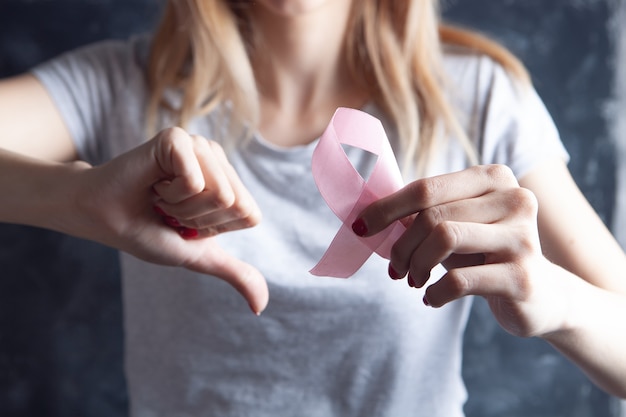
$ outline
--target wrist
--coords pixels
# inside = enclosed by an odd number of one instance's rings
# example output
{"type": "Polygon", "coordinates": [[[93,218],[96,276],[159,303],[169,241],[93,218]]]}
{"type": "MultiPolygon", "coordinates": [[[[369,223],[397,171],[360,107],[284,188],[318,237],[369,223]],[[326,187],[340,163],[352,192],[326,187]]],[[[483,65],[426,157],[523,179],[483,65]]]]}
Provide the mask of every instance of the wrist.
{"type": "Polygon", "coordinates": [[[558,291],[553,292],[559,297],[554,304],[561,304],[559,320],[554,328],[539,336],[552,344],[557,346],[565,343],[569,343],[576,338],[578,333],[593,324],[594,311],[599,311],[596,305],[598,302],[598,293],[602,290],[590,284],[579,277],[567,271],[562,270],[562,282],[558,287],[558,291]]]}
{"type": "Polygon", "coordinates": [[[89,174],[93,169],[91,165],[83,161],[76,161],[59,164],[51,169],[50,175],[47,179],[46,189],[40,197],[43,202],[44,212],[41,226],[81,238],[88,238],[83,227],[90,215],[82,203],[83,196],[90,183],[89,174]]]}
{"type": "Polygon", "coordinates": [[[67,232],[64,219],[71,216],[72,195],[75,190],[73,185],[75,181],[71,179],[90,167],[87,163],[79,162],[63,163],[39,160],[8,151],[0,150],[0,191],[2,195],[2,204],[0,204],[0,221],[46,228],[63,232],[67,232]]]}

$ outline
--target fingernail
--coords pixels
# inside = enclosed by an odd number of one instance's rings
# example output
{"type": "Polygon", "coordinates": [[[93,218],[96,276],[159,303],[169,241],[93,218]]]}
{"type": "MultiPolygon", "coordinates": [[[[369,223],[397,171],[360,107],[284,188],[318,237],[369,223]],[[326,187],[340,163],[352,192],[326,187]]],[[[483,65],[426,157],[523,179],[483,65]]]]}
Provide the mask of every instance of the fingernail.
{"type": "Polygon", "coordinates": [[[426,293],[423,297],[423,301],[424,305],[429,306],[430,306],[430,304],[427,298],[426,293]]]}
{"type": "Polygon", "coordinates": [[[368,231],[367,227],[363,219],[361,218],[357,218],[352,225],[352,229],[355,234],[362,237],[366,235],[368,231]]]}
{"type": "Polygon", "coordinates": [[[248,303],[250,304],[248,304],[250,309],[256,316],[260,316],[261,315],[261,311],[258,311],[253,308],[252,304],[248,303]]]}
{"type": "Polygon", "coordinates": [[[175,227],[181,227],[181,225],[177,219],[171,216],[167,216],[167,215],[163,217],[164,221],[168,226],[175,227]]]}
{"type": "Polygon", "coordinates": [[[180,235],[184,238],[194,238],[198,236],[199,234],[198,230],[184,227],[181,227],[178,231],[180,235]]]}
{"type": "Polygon", "coordinates": [[[410,273],[409,273],[407,277],[407,282],[410,287],[415,288],[416,286],[414,281],[410,273]]]}
{"type": "Polygon", "coordinates": [[[391,264],[389,264],[388,269],[388,273],[391,278],[395,280],[402,278],[402,276],[393,268],[391,264]]]}

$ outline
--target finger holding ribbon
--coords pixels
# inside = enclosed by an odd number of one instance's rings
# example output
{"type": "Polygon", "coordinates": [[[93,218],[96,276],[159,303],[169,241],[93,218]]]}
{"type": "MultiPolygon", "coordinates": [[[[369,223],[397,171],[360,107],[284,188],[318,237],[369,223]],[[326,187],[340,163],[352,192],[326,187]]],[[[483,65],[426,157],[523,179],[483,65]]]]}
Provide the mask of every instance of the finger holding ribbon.
{"type": "Polygon", "coordinates": [[[400,221],[390,221],[373,236],[364,237],[355,235],[352,225],[361,211],[371,203],[400,189],[402,185],[402,179],[392,150],[380,121],[364,112],[346,108],[338,108],[325,132],[320,138],[312,156],[312,172],[317,186],[322,196],[332,210],[343,223],[337,234],[319,262],[310,272],[315,275],[347,278],[354,274],[374,252],[389,260],[392,244],[407,230],[400,221]],[[343,150],[342,145],[349,145],[371,153],[378,157],[375,165],[368,179],[364,179],[354,167],[343,150]]]}
{"type": "Polygon", "coordinates": [[[405,233],[393,244],[390,259],[390,276],[396,279],[408,275],[409,286],[422,287],[428,281],[431,269],[441,262],[448,270],[447,274],[427,289],[424,302],[437,307],[466,295],[476,295],[504,297],[510,300],[523,299],[535,260],[543,261],[536,222],[537,204],[534,195],[529,191],[520,187],[509,169],[499,165],[475,167],[459,172],[415,181],[399,191],[372,204],[361,212],[357,221],[364,236],[375,235],[390,223],[411,216],[415,217],[405,233]]]}
{"type": "Polygon", "coordinates": [[[477,166],[458,172],[417,180],[402,188],[398,168],[380,122],[364,112],[339,108],[315,150],[313,160],[314,177],[324,199],[343,223],[327,251],[311,272],[316,275],[348,277],[358,270],[373,252],[389,260],[389,274],[394,280],[408,275],[407,281],[412,288],[427,285],[432,268],[441,263],[448,270],[445,275],[427,287],[423,302],[436,308],[466,295],[480,295],[487,299],[496,318],[507,331],[520,336],[535,335],[554,325],[546,318],[555,316],[554,295],[563,289],[556,267],[543,256],[538,235],[537,215],[538,205],[534,193],[520,186],[510,169],[502,165],[477,166]],[[341,148],[341,143],[357,146],[379,156],[374,170],[367,181],[360,177],[341,148]]]}

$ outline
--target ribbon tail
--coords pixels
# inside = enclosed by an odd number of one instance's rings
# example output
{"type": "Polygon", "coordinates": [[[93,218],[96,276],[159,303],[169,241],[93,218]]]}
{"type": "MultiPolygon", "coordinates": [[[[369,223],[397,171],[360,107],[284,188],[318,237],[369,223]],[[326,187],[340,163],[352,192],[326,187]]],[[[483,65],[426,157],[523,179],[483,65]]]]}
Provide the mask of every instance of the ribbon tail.
{"type": "Polygon", "coordinates": [[[358,271],[372,254],[372,250],[354,234],[352,230],[344,224],[339,230],[328,248],[318,263],[309,272],[314,275],[319,276],[328,276],[340,278],[348,278],[358,271]]]}
{"type": "Polygon", "coordinates": [[[366,238],[356,237],[350,226],[362,209],[373,202],[392,193],[401,187],[402,179],[390,144],[387,139],[381,122],[372,116],[358,110],[338,108],[314,151],[312,159],[312,173],[319,191],[329,207],[343,223],[340,229],[320,261],[310,272],[315,275],[331,276],[347,278],[355,273],[374,252],[389,260],[392,246],[405,230],[404,226],[398,222],[377,235],[366,238]],[[342,145],[353,146],[376,155],[377,159],[374,168],[367,181],[363,179],[343,150],[342,145]]]}

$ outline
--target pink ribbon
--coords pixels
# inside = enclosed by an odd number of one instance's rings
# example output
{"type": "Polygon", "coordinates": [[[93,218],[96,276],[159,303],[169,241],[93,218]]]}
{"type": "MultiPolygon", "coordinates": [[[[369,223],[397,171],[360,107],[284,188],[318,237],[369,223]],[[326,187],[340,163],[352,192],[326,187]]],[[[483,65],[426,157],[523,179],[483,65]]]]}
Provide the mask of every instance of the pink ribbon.
{"type": "Polygon", "coordinates": [[[343,223],[327,250],[318,263],[310,272],[314,275],[347,278],[354,274],[374,252],[389,260],[392,245],[406,229],[398,220],[378,234],[367,238],[357,236],[352,230],[351,226],[360,212],[371,203],[400,189],[403,183],[397,163],[381,122],[372,116],[359,110],[344,108],[338,108],[316,147],[312,157],[312,171],[317,186],[322,196],[330,208],[343,223]],[[353,166],[340,144],[358,147],[379,157],[367,182],[353,166]]]}

